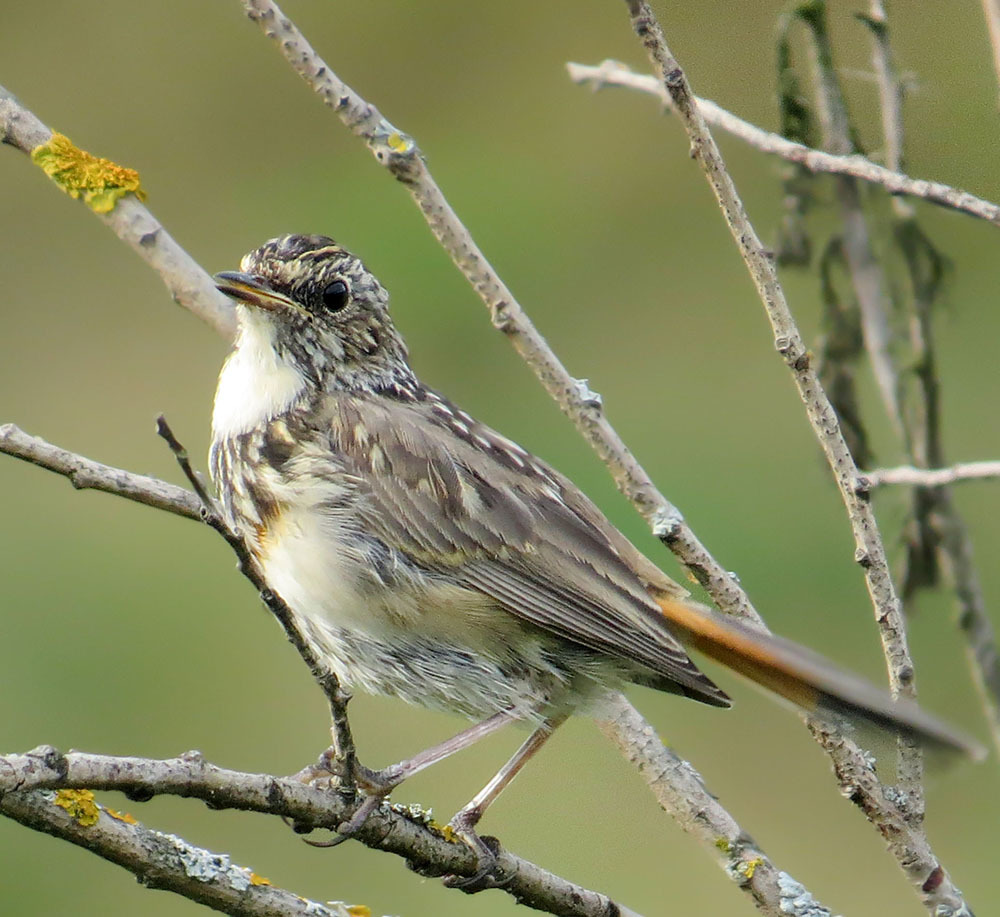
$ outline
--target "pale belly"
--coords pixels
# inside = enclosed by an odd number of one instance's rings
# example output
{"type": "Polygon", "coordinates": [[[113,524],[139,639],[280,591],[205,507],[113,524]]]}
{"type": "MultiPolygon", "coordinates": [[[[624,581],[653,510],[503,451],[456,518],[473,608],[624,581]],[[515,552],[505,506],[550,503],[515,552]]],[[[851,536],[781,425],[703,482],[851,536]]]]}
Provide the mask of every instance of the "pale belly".
{"type": "Polygon", "coordinates": [[[400,555],[394,555],[380,543],[345,534],[329,516],[306,510],[284,514],[263,540],[259,554],[268,583],[298,615],[307,633],[344,684],[371,693],[394,695],[412,703],[482,719],[505,708],[526,719],[539,719],[560,708],[587,706],[616,681],[615,673],[592,654],[527,626],[482,593],[449,583],[443,578],[422,570],[400,555]]]}

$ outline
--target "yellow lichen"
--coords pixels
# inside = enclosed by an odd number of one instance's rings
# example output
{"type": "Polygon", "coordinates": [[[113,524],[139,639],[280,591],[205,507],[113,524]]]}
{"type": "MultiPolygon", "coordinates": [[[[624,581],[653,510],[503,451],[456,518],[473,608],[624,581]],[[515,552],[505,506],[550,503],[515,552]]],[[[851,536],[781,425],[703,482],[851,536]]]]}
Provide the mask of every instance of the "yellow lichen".
{"type": "Polygon", "coordinates": [[[68,814],[82,826],[88,827],[97,823],[100,813],[92,791],[83,789],[62,789],[57,792],[54,800],[54,804],[66,810],[68,814]]]}
{"type": "Polygon", "coordinates": [[[760,857],[751,860],[744,864],[741,870],[743,874],[748,880],[753,878],[755,872],[758,867],[763,864],[764,860],[760,857]]]}
{"type": "Polygon", "coordinates": [[[731,845],[725,837],[720,837],[715,840],[714,844],[718,850],[728,853],[731,849],[731,845]]]}
{"type": "Polygon", "coordinates": [[[123,813],[104,805],[103,809],[109,816],[115,819],[131,825],[139,824],[138,822],[130,813],[123,813]]]}
{"type": "Polygon", "coordinates": [[[81,198],[96,213],[109,213],[121,197],[132,192],[141,200],[145,198],[145,192],[141,189],[139,175],[137,171],[119,165],[109,160],[97,157],[78,148],[64,135],[54,132],[48,142],[33,149],[30,158],[60,187],[75,199],[81,198]]]}
{"type": "Polygon", "coordinates": [[[398,132],[393,132],[387,139],[387,144],[394,153],[405,153],[409,148],[410,144],[408,138],[398,132]]]}
{"type": "Polygon", "coordinates": [[[250,873],[250,883],[254,886],[268,886],[272,885],[269,879],[261,876],[252,871],[250,873]]]}
{"type": "Polygon", "coordinates": [[[346,908],[347,913],[351,915],[351,917],[371,917],[371,911],[369,907],[365,905],[351,905],[346,908]]]}

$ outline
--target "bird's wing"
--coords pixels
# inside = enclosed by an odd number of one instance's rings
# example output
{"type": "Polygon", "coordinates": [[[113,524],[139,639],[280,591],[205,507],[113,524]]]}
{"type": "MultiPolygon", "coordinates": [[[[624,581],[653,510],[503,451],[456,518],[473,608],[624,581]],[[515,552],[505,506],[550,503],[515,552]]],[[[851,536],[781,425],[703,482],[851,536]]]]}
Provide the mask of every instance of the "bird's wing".
{"type": "MultiPolygon", "coordinates": [[[[362,497],[359,507],[366,529],[428,570],[442,572],[488,596],[513,615],[559,637],[639,667],[636,678],[720,706],[729,705],[727,696],[698,670],[668,628],[643,579],[623,557],[641,556],[574,484],[514,444],[431,393],[422,404],[410,404],[383,398],[348,396],[330,398],[332,447],[358,479],[362,497]]],[[[675,594],[683,591],[662,574],[659,582],[673,585],[675,594]]]]}

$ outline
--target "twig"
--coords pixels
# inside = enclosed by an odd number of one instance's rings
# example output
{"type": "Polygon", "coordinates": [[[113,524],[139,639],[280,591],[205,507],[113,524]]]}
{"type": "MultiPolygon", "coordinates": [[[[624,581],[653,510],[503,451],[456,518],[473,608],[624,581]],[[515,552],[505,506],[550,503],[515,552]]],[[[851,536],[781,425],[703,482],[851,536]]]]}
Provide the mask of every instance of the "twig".
{"type": "Polygon", "coordinates": [[[1000,477],[1000,461],[981,461],[977,462],[959,463],[948,467],[931,469],[911,466],[901,466],[889,468],[882,468],[864,472],[862,476],[864,486],[871,489],[887,485],[910,485],[924,487],[941,487],[965,481],[984,480],[1000,477]]]}
{"type": "Polygon", "coordinates": [[[184,517],[197,520],[202,520],[202,504],[197,495],[188,490],[152,477],[137,474],[99,463],[51,444],[40,438],[29,435],[12,423],[0,424],[0,451],[64,476],[78,489],[91,489],[110,493],[184,517]]]}
{"type": "Polygon", "coordinates": [[[693,767],[665,746],[652,727],[622,695],[617,695],[612,706],[603,715],[598,724],[623,755],[639,770],[662,808],[672,816],[684,830],[696,837],[705,847],[713,851],[716,860],[729,878],[737,882],[749,895],[761,913],[785,916],[798,914],[822,917],[830,914],[797,882],[776,868],[755,842],[717,802],[693,767]]]}
{"type": "MultiPolygon", "coordinates": [[[[177,851],[186,842],[140,828],[102,813],[97,826],[80,826],[52,803],[52,796],[39,790],[74,788],[93,790],[118,790],[141,800],[164,794],[200,799],[215,808],[244,810],[287,817],[303,828],[334,828],[351,814],[350,804],[335,792],[292,779],[216,768],[195,751],[166,761],[71,752],[64,755],[47,745],[25,754],[0,757],[0,811],[33,827],[63,836],[128,868],[137,837],[155,841],[147,860],[141,860],[133,871],[146,876],[144,867],[151,859],[151,883],[193,897],[188,891],[205,894],[201,886],[182,885],[184,875],[197,879],[202,870],[177,851]]],[[[451,841],[419,810],[383,804],[354,836],[370,847],[399,855],[423,875],[472,874],[477,866],[475,853],[465,844],[451,841]]],[[[575,885],[501,849],[500,863],[510,882],[503,888],[522,904],[555,914],[601,917],[616,913],[638,917],[634,912],[603,895],[575,885]]],[[[222,863],[210,861],[224,887],[237,868],[221,869],[222,863]]],[[[249,915],[265,914],[270,917],[301,912],[246,910],[249,915]]]]}
{"type": "MultiPolygon", "coordinates": [[[[689,136],[693,156],[702,167],[753,280],[772,325],[776,347],[790,369],[847,509],[856,544],[855,559],[864,569],[889,668],[890,683],[894,693],[912,695],[913,668],[909,660],[900,605],[889,571],[884,548],[869,501],[856,491],[859,472],[846,445],[836,415],[811,366],[810,357],[792,317],[771,260],[753,228],[681,68],[667,46],[663,32],[649,5],[643,0],[626,0],[633,26],[658,71],[689,136]]],[[[964,899],[931,852],[924,834],[913,826],[908,833],[924,855],[914,855],[914,848],[899,843],[900,833],[888,827],[900,811],[876,793],[867,794],[841,781],[844,792],[860,792],[864,798],[852,796],[887,839],[890,850],[928,907],[965,907],[964,899]]],[[[842,775],[848,766],[855,770],[865,766],[857,755],[844,755],[839,738],[816,724],[813,728],[842,775]]]]}
{"type": "MultiPolygon", "coordinates": [[[[231,301],[217,290],[210,276],[181,248],[136,196],[127,194],[110,212],[96,214],[121,240],[125,242],[158,273],[175,301],[211,326],[224,338],[231,340],[235,332],[235,316],[231,301]]],[[[50,139],[53,132],[31,112],[23,107],[9,91],[0,85],[0,141],[27,154],[50,139]]]]}
{"type": "Polygon", "coordinates": [[[982,4],[992,50],[993,65],[999,84],[1000,82],[1000,0],[982,0],[982,4]]]}
{"type": "MultiPolygon", "coordinates": [[[[767,131],[733,114],[707,99],[695,97],[703,119],[712,126],[721,129],[762,152],[779,156],[815,172],[849,175],[866,182],[880,185],[891,193],[911,196],[974,216],[1000,226],[1000,205],[940,182],[917,179],[884,167],[860,155],[833,155],[786,139],[778,134],[767,131]]],[[[596,89],[607,87],[622,87],[652,95],[661,101],[668,111],[676,113],[674,105],[662,83],[654,76],[634,73],[625,65],[613,60],[606,60],[599,65],[566,64],[570,77],[576,83],[589,85],[596,89]]]]}
{"type": "MultiPolygon", "coordinates": [[[[699,780],[692,784],[694,769],[660,744],[650,740],[653,730],[621,695],[603,726],[640,768],[660,802],[717,857],[721,857],[728,876],[769,907],[781,900],[783,876],[749,840],[748,835],[699,780]],[[755,883],[751,881],[758,866],[766,867],[755,883]],[[730,847],[723,851],[717,841],[722,836],[730,847]],[[779,876],[779,891],[774,891],[773,875],[779,876]]],[[[76,786],[131,791],[141,796],[146,791],[197,796],[219,802],[222,789],[209,779],[210,775],[232,775],[205,763],[197,754],[189,754],[168,763],[71,753],[63,757],[47,749],[27,756],[0,758],[0,791],[46,786],[76,786]],[[51,764],[57,759],[74,763],[78,783],[25,783],[26,774],[35,774],[35,780],[48,779],[44,774],[67,776],[62,764],[51,764]],[[199,775],[201,791],[195,792],[190,781],[193,773],[199,775]],[[143,762],[138,771],[127,764],[130,760],[143,762]],[[127,785],[140,777],[149,783],[127,785]],[[49,762],[41,772],[38,759],[49,762]]],[[[189,491],[99,464],[32,437],[9,425],[0,426],[0,450],[69,477],[74,467],[93,467],[97,489],[155,506],[142,488],[158,494],[163,488],[180,491],[189,502],[198,498],[189,491]],[[28,438],[34,445],[31,456],[25,455],[20,441],[28,438]]],[[[248,803],[249,797],[240,797],[242,804],[230,798],[231,807],[273,812],[309,824],[336,827],[350,811],[322,809],[322,815],[313,809],[264,809],[248,803]]],[[[549,874],[530,863],[516,860],[526,883],[550,883],[549,874]]],[[[282,792],[282,800],[300,800],[300,790],[312,800],[315,790],[298,781],[289,782],[295,793],[282,792]]],[[[204,509],[182,513],[189,518],[204,519],[204,509]]],[[[788,879],[789,886],[809,898],[802,886],[788,879]]],[[[334,805],[327,791],[320,794],[325,806],[334,805]]],[[[765,913],[781,917],[791,912],[771,909],[765,913]]],[[[442,872],[453,871],[450,865],[434,861],[442,872]]],[[[376,825],[372,835],[388,843],[376,825]]],[[[266,785],[260,792],[266,796],[270,791],[266,785]]],[[[411,852],[396,850],[409,859],[411,852]]],[[[364,831],[357,837],[367,843],[364,831]]],[[[226,786],[240,783],[234,778],[226,786]]]]}
{"type": "Polygon", "coordinates": [[[356,751],[346,709],[351,696],[341,685],[339,680],[316,650],[314,645],[303,631],[294,613],[284,600],[267,585],[262,568],[250,552],[244,540],[224,520],[215,501],[209,494],[201,478],[191,465],[187,450],[177,439],[164,416],[157,417],[157,432],[167,443],[185,476],[191,484],[202,505],[201,518],[224,538],[237,555],[240,571],[255,585],[263,602],[281,625],[288,639],[303,658],[327,699],[331,713],[331,727],[335,755],[342,769],[341,775],[352,790],[356,758],[356,751]]]}
{"type": "Polygon", "coordinates": [[[131,823],[113,811],[97,805],[83,823],[58,804],[58,795],[48,791],[35,791],[0,793],[0,813],[30,828],[76,844],[132,872],[144,886],[173,892],[220,912],[242,917],[349,917],[355,912],[336,902],[321,904],[276,887],[250,870],[233,864],[227,856],[196,847],[176,836],[149,829],[137,823],[131,823]]]}

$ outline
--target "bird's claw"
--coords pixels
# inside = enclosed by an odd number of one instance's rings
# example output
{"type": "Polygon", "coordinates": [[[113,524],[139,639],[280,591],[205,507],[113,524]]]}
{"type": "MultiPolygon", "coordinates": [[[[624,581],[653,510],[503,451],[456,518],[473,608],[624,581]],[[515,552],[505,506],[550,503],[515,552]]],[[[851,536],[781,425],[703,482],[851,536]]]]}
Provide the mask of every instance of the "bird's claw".
{"type": "Polygon", "coordinates": [[[454,834],[468,845],[477,855],[477,870],[470,876],[448,875],[443,878],[443,883],[446,887],[459,889],[470,895],[487,889],[504,887],[510,882],[512,877],[504,876],[500,868],[499,859],[500,844],[496,838],[491,836],[481,836],[475,832],[475,825],[478,821],[478,814],[460,812],[449,822],[449,827],[454,834]]]}

